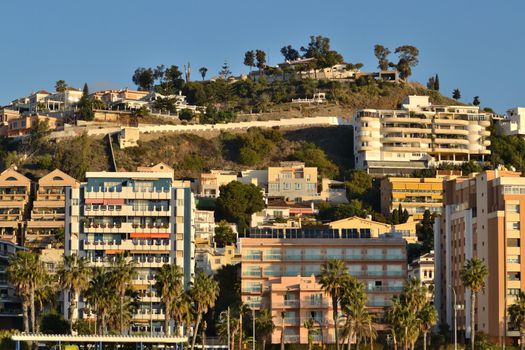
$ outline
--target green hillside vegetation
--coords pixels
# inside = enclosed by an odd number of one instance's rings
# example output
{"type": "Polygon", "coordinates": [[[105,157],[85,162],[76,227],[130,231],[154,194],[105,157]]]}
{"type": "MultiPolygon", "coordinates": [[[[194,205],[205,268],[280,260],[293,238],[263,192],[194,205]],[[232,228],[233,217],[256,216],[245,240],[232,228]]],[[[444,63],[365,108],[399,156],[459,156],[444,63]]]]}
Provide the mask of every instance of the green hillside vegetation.
{"type": "Polygon", "coordinates": [[[213,169],[237,170],[250,169],[261,169],[271,165],[277,165],[280,161],[291,160],[304,161],[307,166],[317,166],[323,176],[336,177],[351,168],[351,164],[345,156],[352,150],[336,147],[335,136],[351,140],[351,128],[315,128],[293,131],[281,131],[277,129],[266,130],[253,128],[241,134],[224,133],[212,138],[205,138],[190,134],[168,134],[156,139],[148,141],[139,141],[139,147],[123,149],[115,149],[115,156],[118,168],[125,170],[133,170],[138,166],[149,165],[162,161],[175,168],[176,177],[197,177],[203,171],[213,169]],[[312,135],[316,133],[317,129],[317,137],[313,140],[312,135]]]}

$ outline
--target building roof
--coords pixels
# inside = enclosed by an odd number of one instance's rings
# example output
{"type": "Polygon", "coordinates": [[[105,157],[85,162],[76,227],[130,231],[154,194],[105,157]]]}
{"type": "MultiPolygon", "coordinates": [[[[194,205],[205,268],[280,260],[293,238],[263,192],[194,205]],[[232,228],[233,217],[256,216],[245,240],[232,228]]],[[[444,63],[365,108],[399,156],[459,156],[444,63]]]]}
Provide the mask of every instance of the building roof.
{"type": "Polygon", "coordinates": [[[40,185],[53,186],[62,187],[64,186],[79,187],[79,182],[74,178],[59,169],[56,169],[39,179],[38,183],[40,185]]]}
{"type": "Polygon", "coordinates": [[[0,183],[8,184],[6,183],[8,183],[13,186],[25,186],[29,187],[31,183],[31,180],[25,176],[15,170],[17,168],[13,166],[12,166],[0,173],[0,183]]]}

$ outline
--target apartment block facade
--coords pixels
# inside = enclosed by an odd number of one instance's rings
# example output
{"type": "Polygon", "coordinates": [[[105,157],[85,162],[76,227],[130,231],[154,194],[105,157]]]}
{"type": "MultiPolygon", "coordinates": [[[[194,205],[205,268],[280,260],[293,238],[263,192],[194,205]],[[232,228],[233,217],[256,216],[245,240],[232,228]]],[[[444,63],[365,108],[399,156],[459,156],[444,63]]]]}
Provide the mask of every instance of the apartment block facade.
{"type": "Polygon", "coordinates": [[[65,197],[67,188],[79,188],[80,184],[77,180],[57,169],[39,179],[32,206],[29,219],[26,224],[24,239],[24,245],[32,248],[43,249],[50,243],[63,240],[57,236],[62,235],[64,231],[65,211],[65,197]]]}
{"type": "Polygon", "coordinates": [[[268,197],[283,197],[288,201],[296,201],[315,200],[319,195],[317,189],[318,172],[316,167],[306,167],[304,163],[298,162],[281,162],[279,167],[268,167],[268,187],[267,191],[268,197]]]}
{"type": "MultiPolygon", "coordinates": [[[[165,264],[174,264],[182,269],[186,286],[191,281],[194,271],[194,199],[188,182],[175,181],[172,171],[158,172],[86,172],[86,183],[82,183],[79,188],[69,188],[66,197],[66,241],[65,254],[69,255],[74,253],[87,259],[91,266],[110,266],[116,254],[125,253],[127,259],[134,262],[137,272],[132,286],[141,296],[138,308],[133,315],[130,327],[132,332],[163,332],[164,309],[159,296],[154,287],[156,271],[165,264]]],[[[83,304],[79,302],[79,311],[75,310],[73,318],[83,318],[94,317],[90,313],[82,311],[83,304]]],[[[67,296],[64,301],[67,304],[72,296],[67,296]]]]}
{"type": "Polygon", "coordinates": [[[490,132],[487,128],[490,124],[491,114],[480,112],[479,107],[471,106],[435,106],[430,104],[428,96],[410,96],[404,101],[402,110],[388,110],[364,109],[357,111],[354,117],[354,144],[355,164],[356,168],[366,170],[372,174],[389,174],[393,175],[410,173],[415,169],[422,169],[445,162],[454,163],[460,163],[472,160],[482,160],[491,153],[488,148],[490,132]]]}
{"type": "Polygon", "coordinates": [[[332,259],[344,259],[350,274],[356,277],[364,283],[368,296],[368,306],[379,312],[390,303],[392,297],[403,289],[407,274],[406,265],[406,242],[398,236],[385,235],[380,238],[372,238],[368,229],[252,229],[248,237],[240,238],[242,276],[241,290],[243,303],[254,309],[270,309],[277,324],[272,337],[272,343],[279,343],[282,333],[285,343],[308,343],[308,334],[303,322],[312,319],[323,328],[324,343],[334,343],[334,330],[330,299],[322,290],[315,278],[321,274],[321,265],[332,259]]]}
{"type": "Polygon", "coordinates": [[[20,244],[22,243],[22,234],[24,229],[25,221],[29,208],[28,204],[30,199],[31,191],[31,180],[16,171],[14,167],[10,167],[0,174],[0,239],[20,244]]]}
{"type": "Polygon", "coordinates": [[[454,311],[453,304],[455,291],[458,308],[457,315],[458,328],[461,336],[470,337],[470,291],[465,288],[460,278],[460,272],[467,260],[477,257],[484,261],[489,272],[484,291],[478,293],[475,313],[475,323],[478,332],[483,332],[501,344],[505,336],[518,336],[518,332],[510,328],[506,323],[506,310],[514,301],[517,294],[525,288],[521,281],[525,268],[521,260],[524,250],[525,229],[521,223],[525,218],[525,178],[520,177],[520,173],[503,170],[494,170],[451,180],[445,182],[444,202],[445,208],[441,219],[436,222],[435,250],[436,302],[442,320],[452,325],[454,311]]]}
{"type": "Polygon", "coordinates": [[[10,241],[0,240],[0,325],[0,329],[22,329],[23,321],[22,302],[14,286],[9,283],[6,271],[9,263],[9,259],[19,251],[25,250],[27,249],[10,241]]]}
{"type": "Polygon", "coordinates": [[[381,212],[385,217],[389,217],[394,209],[398,209],[399,205],[411,215],[414,219],[418,220],[422,219],[425,211],[428,210],[432,213],[440,214],[442,209],[443,201],[443,178],[418,178],[396,177],[388,177],[381,180],[381,212]]]}

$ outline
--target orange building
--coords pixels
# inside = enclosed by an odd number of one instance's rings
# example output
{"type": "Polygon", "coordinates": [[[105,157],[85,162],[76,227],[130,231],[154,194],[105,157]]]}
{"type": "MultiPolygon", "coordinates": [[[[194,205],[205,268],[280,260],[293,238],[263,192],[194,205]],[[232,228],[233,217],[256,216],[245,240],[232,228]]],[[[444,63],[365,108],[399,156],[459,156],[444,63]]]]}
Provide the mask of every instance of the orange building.
{"type": "Polygon", "coordinates": [[[67,187],[75,188],[79,188],[80,184],[75,179],[61,171],[56,169],[39,180],[29,220],[28,219],[24,240],[24,244],[33,248],[43,248],[48,244],[56,240],[56,235],[63,233],[65,216],[65,193],[67,187]]]}
{"type": "Polygon", "coordinates": [[[313,319],[323,330],[324,343],[334,343],[333,324],[330,311],[331,307],[330,299],[322,291],[315,278],[321,274],[321,265],[332,259],[341,259],[345,261],[350,274],[358,278],[365,286],[368,296],[368,306],[374,311],[379,312],[390,303],[392,296],[399,293],[403,288],[407,276],[406,255],[406,243],[400,236],[383,235],[378,238],[372,238],[369,229],[253,229],[248,237],[240,239],[242,270],[241,294],[243,302],[253,309],[270,308],[277,325],[272,338],[272,343],[280,343],[282,332],[286,343],[300,343],[304,344],[308,343],[307,330],[303,325],[305,320],[313,319]]]}
{"type": "Polygon", "coordinates": [[[31,181],[26,177],[15,170],[15,167],[11,167],[0,174],[0,239],[16,243],[21,243],[21,236],[24,225],[24,219],[28,208],[31,186],[31,181]]]}
{"type": "Polygon", "coordinates": [[[521,263],[521,256],[525,254],[525,229],[520,222],[525,220],[525,180],[520,173],[503,170],[493,170],[445,182],[444,191],[444,211],[441,220],[437,220],[435,248],[436,302],[442,320],[452,326],[454,317],[454,293],[456,294],[457,316],[457,324],[460,337],[470,338],[470,291],[464,287],[460,277],[460,272],[467,260],[477,257],[485,262],[489,272],[483,292],[478,293],[476,300],[475,321],[477,332],[482,332],[501,343],[506,336],[519,336],[518,332],[506,323],[507,308],[515,301],[516,295],[521,291],[525,291],[525,287],[521,282],[521,275],[525,273],[525,265],[521,263]]]}

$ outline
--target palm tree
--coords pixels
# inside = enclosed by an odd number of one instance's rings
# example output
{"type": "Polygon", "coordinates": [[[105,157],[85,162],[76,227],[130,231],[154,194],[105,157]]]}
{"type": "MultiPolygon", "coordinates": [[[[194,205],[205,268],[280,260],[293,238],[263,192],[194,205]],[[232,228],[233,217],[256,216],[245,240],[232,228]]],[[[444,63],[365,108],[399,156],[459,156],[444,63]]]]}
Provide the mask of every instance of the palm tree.
{"type": "MultiPolygon", "coordinates": [[[[182,326],[186,326],[188,329],[192,321],[193,312],[190,298],[187,293],[184,292],[182,287],[180,287],[177,297],[172,300],[172,304],[170,308],[173,317],[175,321],[175,326],[177,330],[182,326]]],[[[177,331],[177,334],[180,335],[180,331],[177,331]]]]}
{"type": "Polygon", "coordinates": [[[29,321],[30,317],[28,312],[31,308],[31,330],[35,331],[35,290],[41,279],[44,269],[39,260],[37,255],[27,251],[20,251],[11,257],[6,272],[9,280],[13,285],[22,299],[24,330],[26,332],[30,332],[29,321]]]}
{"type": "Polygon", "coordinates": [[[397,344],[401,339],[400,333],[401,326],[400,328],[401,321],[400,319],[402,307],[401,302],[399,295],[395,295],[392,299],[392,304],[385,310],[384,317],[385,321],[389,327],[392,337],[394,346],[394,350],[397,350],[397,344]]]}
{"type": "Polygon", "coordinates": [[[56,292],[58,289],[56,285],[56,279],[52,276],[48,274],[46,270],[43,270],[44,274],[42,277],[42,282],[35,291],[35,298],[37,314],[38,314],[35,330],[38,334],[41,317],[44,312],[45,307],[50,305],[52,308],[56,307],[56,302],[57,298],[56,292]]]}
{"type": "Polygon", "coordinates": [[[201,75],[203,81],[205,78],[206,74],[208,70],[206,67],[203,67],[199,68],[199,71],[201,75]]]}
{"type": "Polygon", "coordinates": [[[191,286],[190,295],[195,308],[196,316],[195,324],[192,341],[191,349],[194,350],[199,327],[203,315],[207,312],[209,308],[214,306],[219,292],[219,287],[217,282],[212,277],[208,276],[202,272],[199,272],[196,276],[191,286]]]}
{"type": "Polygon", "coordinates": [[[115,258],[112,268],[111,273],[111,278],[112,284],[115,288],[119,297],[119,328],[121,334],[124,334],[124,329],[123,310],[125,301],[124,299],[128,286],[131,282],[135,274],[135,267],[132,261],[128,262],[123,254],[118,254],[115,258]]]}
{"type": "Polygon", "coordinates": [[[106,317],[109,312],[113,295],[110,280],[110,274],[102,267],[95,267],[92,271],[92,278],[86,291],[85,294],[86,299],[90,307],[94,308],[96,314],[95,327],[97,333],[105,334],[106,326],[106,317]]]}
{"type": "Polygon", "coordinates": [[[232,349],[234,348],[235,340],[236,335],[239,330],[239,323],[238,316],[237,312],[231,312],[228,317],[228,311],[226,310],[220,313],[219,318],[217,325],[217,331],[220,338],[224,341],[230,342],[230,348],[232,349]],[[230,339],[228,339],[228,326],[230,329],[230,339]],[[228,319],[229,317],[229,326],[228,323],[228,319]]]}
{"type": "Polygon", "coordinates": [[[509,322],[512,327],[519,330],[520,334],[520,349],[522,350],[524,349],[525,321],[525,294],[522,290],[516,297],[515,303],[508,307],[509,318],[509,322]]]}
{"type": "Polygon", "coordinates": [[[339,342],[337,321],[338,319],[338,304],[341,297],[343,284],[348,275],[347,269],[343,260],[331,260],[323,265],[320,278],[320,283],[323,290],[331,296],[333,311],[333,318],[335,330],[335,334],[336,350],[339,350],[339,342]]]}
{"type": "Polygon", "coordinates": [[[424,350],[426,350],[427,346],[427,334],[431,329],[437,322],[438,315],[436,310],[433,304],[428,301],[423,307],[419,313],[420,324],[421,330],[423,333],[423,346],[424,350]]]}
{"type": "Polygon", "coordinates": [[[70,291],[70,306],[69,310],[70,332],[73,333],[73,320],[74,312],[77,308],[77,299],[79,294],[89,286],[90,271],[84,259],[75,254],[68,256],[64,256],[63,262],[58,271],[59,280],[62,288],[70,291]]]}
{"type": "Polygon", "coordinates": [[[478,258],[474,257],[466,262],[464,268],[460,272],[460,276],[463,283],[465,287],[470,289],[471,293],[470,308],[471,313],[470,318],[471,324],[470,326],[471,330],[471,349],[474,350],[475,342],[475,304],[476,294],[484,288],[485,284],[485,279],[488,274],[488,270],[484,262],[478,258]]]}
{"type": "MultiPolygon", "coordinates": [[[[364,305],[360,305],[359,307],[355,309],[353,313],[354,325],[354,329],[356,340],[356,350],[357,350],[361,341],[374,337],[371,333],[373,329],[372,324],[372,320],[371,316],[364,305]]],[[[351,340],[349,340],[349,348],[350,344],[351,340]]]]}
{"type": "Polygon", "coordinates": [[[265,346],[268,339],[271,336],[275,329],[275,325],[273,321],[273,317],[269,309],[262,309],[257,313],[256,320],[257,337],[262,340],[262,350],[265,350],[265,346]]]}
{"type": "Polygon", "coordinates": [[[349,275],[343,280],[343,289],[340,301],[342,312],[346,319],[343,330],[345,339],[347,338],[349,348],[355,332],[356,331],[355,327],[356,319],[362,316],[361,313],[365,311],[367,297],[364,285],[354,277],[349,275]]]}
{"type": "Polygon", "coordinates": [[[171,333],[170,325],[170,321],[172,314],[171,308],[174,301],[181,292],[183,292],[183,284],[182,280],[183,276],[181,269],[175,265],[169,265],[167,264],[162,266],[155,276],[156,280],[155,288],[160,295],[161,299],[165,306],[164,332],[168,335],[171,333]]]}

